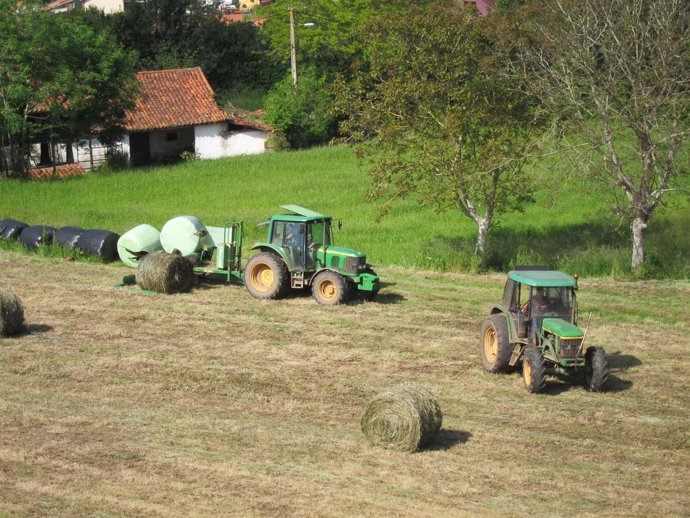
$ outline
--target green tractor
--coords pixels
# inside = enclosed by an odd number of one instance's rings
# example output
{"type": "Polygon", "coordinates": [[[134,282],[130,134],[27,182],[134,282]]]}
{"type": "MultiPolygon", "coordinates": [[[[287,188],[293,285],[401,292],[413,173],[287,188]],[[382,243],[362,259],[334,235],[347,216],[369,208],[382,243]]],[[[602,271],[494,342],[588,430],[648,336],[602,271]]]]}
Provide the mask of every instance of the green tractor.
{"type": "Polygon", "coordinates": [[[281,297],[291,289],[311,288],[313,296],[320,304],[333,305],[344,303],[354,295],[358,295],[367,300],[373,299],[379,291],[379,278],[367,262],[364,254],[352,249],[333,246],[331,232],[332,218],[295,205],[280,206],[293,214],[272,216],[264,225],[268,226],[267,241],[253,244],[252,249],[261,252],[249,258],[244,270],[243,278],[246,289],[256,298],[272,299],[281,297]]]}
{"type": "Polygon", "coordinates": [[[481,328],[480,351],[483,366],[489,373],[510,372],[522,361],[522,373],[526,389],[534,394],[544,388],[547,368],[568,372],[584,369],[584,385],[588,391],[601,391],[608,377],[608,366],[605,351],[600,347],[592,346],[583,351],[586,332],[577,326],[577,278],[545,267],[518,267],[513,271],[509,272],[504,291],[502,304],[494,306],[481,328]]]}
{"type": "MultiPolygon", "coordinates": [[[[139,260],[161,247],[170,253],[182,255],[192,263],[194,274],[198,277],[215,277],[227,282],[243,281],[247,290],[256,298],[275,299],[284,296],[290,290],[311,287],[314,298],[321,304],[330,305],[345,303],[354,295],[366,300],[372,300],[380,290],[379,278],[367,262],[364,254],[352,249],[333,246],[331,232],[332,218],[295,205],[283,205],[291,214],[275,215],[258,226],[268,226],[267,241],[253,244],[251,249],[260,252],[249,259],[242,269],[243,222],[227,222],[224,227],[204,227],[195,217],[181,216],[169,221],[159,235],[151,226],[152,232],[135,227],[131,246],[128,241],[121,254],[130,266],[141,267],[139,260]]],[[[135,275],[125,275],[121,286],[131,285],[137,283],[135,275]]],[[[171,277],[173,273],[163,272],[162,278],[171,277]]]]}

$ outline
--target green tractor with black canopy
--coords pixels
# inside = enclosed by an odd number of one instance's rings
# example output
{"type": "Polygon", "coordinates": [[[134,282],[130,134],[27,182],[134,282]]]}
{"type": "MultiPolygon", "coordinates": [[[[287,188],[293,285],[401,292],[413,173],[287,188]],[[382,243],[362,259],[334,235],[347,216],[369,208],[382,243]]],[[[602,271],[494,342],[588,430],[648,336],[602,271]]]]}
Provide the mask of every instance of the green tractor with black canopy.
{"type": "Polygon", "coordinates": [[[491,314],[482,325],[480,343],[481,360],[485,370],[494,373],[511,371],[521,363],[524,382],[527,390],[536,393],[545,387],[547,369],[564,372],[583,371],[586,390],[601,391],[608,377],[608,366],[605,352],[601,347],[591,346],[584,350],[586,334],[578,325],[576,293],[577,289],[577,278],[545,267],[516,267],[509,275],[505,285],[502,303],[492,307],[491,314]]]}

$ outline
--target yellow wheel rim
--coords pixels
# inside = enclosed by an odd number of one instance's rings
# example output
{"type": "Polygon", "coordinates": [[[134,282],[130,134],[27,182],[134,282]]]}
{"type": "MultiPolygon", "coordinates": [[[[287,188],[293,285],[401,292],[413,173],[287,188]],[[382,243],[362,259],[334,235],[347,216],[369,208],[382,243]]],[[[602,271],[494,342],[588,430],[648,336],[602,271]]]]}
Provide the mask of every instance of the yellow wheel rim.
{"type": "Polygon", "coordinates": [[[523,376],[525,384],[528,386],[531,384],[531,367],[529,363],[529,361],[524,361],[523,364],[523,376]]]}
{"type": "Polygon", "coordinates": [[[258,291],[264,292],[269,290],[273,284],[275,280],[274,272],[272,270],[267,264],[259,264],[254,268],[253,268],[250,276],[250,280],[253,287],[258,291]]]}
{"type": "Polygon", "coordinates": [[[332,281],[328,280],[325,280],[320,283],[318,287],[319,295],[325,300],[329,301],[333,300],[337,297],[338,291],[336,284],[332,281]]]}
{"type": "Polygon", "coordinates": [[[493,328],[489,328],[486,332],[484,338],[484,350],[486,359],[491,363],[495,362],[498,351],[498,341],[496,333],[493,328]]]}

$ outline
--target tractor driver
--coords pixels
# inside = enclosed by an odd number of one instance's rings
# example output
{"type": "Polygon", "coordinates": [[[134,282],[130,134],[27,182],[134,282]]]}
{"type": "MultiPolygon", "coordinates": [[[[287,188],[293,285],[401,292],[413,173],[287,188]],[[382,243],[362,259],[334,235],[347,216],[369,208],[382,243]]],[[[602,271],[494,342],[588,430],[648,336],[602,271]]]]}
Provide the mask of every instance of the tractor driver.
{"type": "Polygon", "coordinates": [[[538,331],[540,323],[540,316],[550,309],[551,306],[544,292],[544,288],[540,287],[537,287],[531,299],[525,302],[521,309],[525,319],[530,318],[531,320],[531,334],[533,335],[538,331]]]}
{"type": "Polygon", "coordinates": [[[292,222],[286,223],[284,246],[288,249],[293,261],[294,266],[302,265],[303,260],[302,257],[304,242],[304,224],[292,222]]]}

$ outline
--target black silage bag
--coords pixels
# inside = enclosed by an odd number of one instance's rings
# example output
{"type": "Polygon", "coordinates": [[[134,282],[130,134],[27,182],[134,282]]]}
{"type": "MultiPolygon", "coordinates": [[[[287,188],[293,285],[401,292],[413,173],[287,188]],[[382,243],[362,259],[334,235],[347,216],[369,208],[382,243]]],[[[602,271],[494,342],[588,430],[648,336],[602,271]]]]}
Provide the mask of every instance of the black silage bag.
{"type": "Polygon", "coordinates": [[[82,228],[73,226],[65,226],[60,228],[55,231],[55,242],[60,245],[66,247],[73,248],[77,248],[79,243],[80,236],[85,231],[82,228]]]}
{"type": "Polygon", "coordinates": [[[8,218],[6,219],[0,220],[0,239],[18,239],[22,231],[30,225],[17,220],[8,218]]]}
{"type": "Polygon", "coordinates": [[[78,241],[78,248],[86,254],[100,257],[105,262],[110,262],[118,259],[117,244],[120,237],[119,234],[106,230],[93,229],[83,230],[78,241]]]}
{"type": "Polygon", "coordinates": [[[55,228],[51,226],[41,225],[32,225],[34,226],[29,226],[23,229],[19,237],[20,241],[28,248],[34,250],[43,245],[49,245],[53,243],[55,228]]]}

